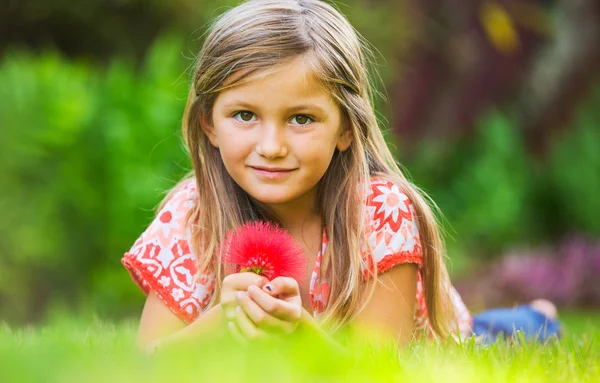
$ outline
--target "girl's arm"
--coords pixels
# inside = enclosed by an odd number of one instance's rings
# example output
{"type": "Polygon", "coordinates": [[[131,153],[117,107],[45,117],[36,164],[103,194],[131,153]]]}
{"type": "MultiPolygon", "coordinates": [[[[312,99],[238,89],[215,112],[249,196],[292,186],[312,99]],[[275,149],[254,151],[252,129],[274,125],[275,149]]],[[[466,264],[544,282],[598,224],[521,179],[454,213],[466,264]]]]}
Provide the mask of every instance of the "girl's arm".
{"type": "MultiPolygon", "coordinates": [[[[402,347],[406,346],[413,337],[413,327],[414,309],[416,301],[417,265],[407,263],[396,266],[379,276],[378,283],[371,299],[350,325],[353,330],[357,330],[363,337],[371,340],[394,341],[402,347]]],[[[348,351],[323,329],[307,311],[303,310],[301,326],[312,333],[317,334],[324,340],[327,345],[332,346],[337,350],[345,352],[348,351]]]]}
{"type": "Polygon", "coordinates": [[[187,325],[169,309],[161,299],[150,289],[141,317],[138,333],[138,345],[146,350],[151,351],[160,346],[197,340],[205,336],[217,336],[221,334],[225,317],[231,322],[235,317],[237,302],[236,293],[247,290],[249,286],[261,287],[268,281],[264,277],[251,273],[235,273],[227,276],[223,281],[218,304],[202,314],[193,322],[187,325]]]}
{"type": "Polygon", "coordinates": [[[395,339],[398,344],[403,347],[407,345],[413,336],[414,309],[416,302],[416,295],[418,271],[417,265],[412,263],[406,263],[395,266],[378,277],[378,282],[372,297],[365,307],[358,315],[351,325],[358,330],[366,333],[371,337],[386,339],[395,339]]]}
{"type": "Polygon", "coordinates": [[[336,351],[342,355],[348,355],[349,350],[342,345],[321,327],[310,313],[303,308],[302,316],[299,327],[305,331],[309,333],[315,334],[321,339],[322,339],[326,346],[336,351]]]}
{"type": "Polygon", "coordinates": [[[137,339],[138,346],[148,352],[153,352],[156,348],[170,345],[179,344],[188,341],[193,341],[208,335],[213,335],[222,329],[222,311],[220,305],[216,305],[197,318],[195,321],[188,325],[171,311],[151,289],[146,300],[140,321],[137,339]]]}

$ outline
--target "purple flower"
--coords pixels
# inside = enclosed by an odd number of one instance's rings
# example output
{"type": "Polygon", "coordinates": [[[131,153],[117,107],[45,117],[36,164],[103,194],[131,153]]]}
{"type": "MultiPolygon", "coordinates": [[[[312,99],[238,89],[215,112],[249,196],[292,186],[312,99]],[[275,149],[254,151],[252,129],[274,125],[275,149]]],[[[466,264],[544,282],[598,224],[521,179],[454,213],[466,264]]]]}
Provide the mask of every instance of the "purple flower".
{"type": "Polygon", "coordinates": [[[457,287],[468,304],[478,306],[487,307],[519,304],[538,298],[548,299],[560,306],[600,306],[600,284],[596,282],[600,274],[600,243],[591,242],[579,237],[572,237],[560,243],[553,248],[547,246],[534,249],[516,249],[509,252],[491,264],[457,283],[457,287]]]}

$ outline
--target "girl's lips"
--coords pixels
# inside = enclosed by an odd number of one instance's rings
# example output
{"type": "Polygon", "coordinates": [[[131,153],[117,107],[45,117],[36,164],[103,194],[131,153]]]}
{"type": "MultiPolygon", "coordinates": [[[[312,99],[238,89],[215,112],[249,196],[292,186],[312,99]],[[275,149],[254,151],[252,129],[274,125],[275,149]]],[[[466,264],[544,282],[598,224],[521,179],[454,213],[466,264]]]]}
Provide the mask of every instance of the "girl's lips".
{"type": "Polygon", "coordinates": [[[286,177],[296,169],[273,168],[269,168],[251,167],[252,170],[261,178],[272,180],[275,179],[280,179],[286,177]]]}

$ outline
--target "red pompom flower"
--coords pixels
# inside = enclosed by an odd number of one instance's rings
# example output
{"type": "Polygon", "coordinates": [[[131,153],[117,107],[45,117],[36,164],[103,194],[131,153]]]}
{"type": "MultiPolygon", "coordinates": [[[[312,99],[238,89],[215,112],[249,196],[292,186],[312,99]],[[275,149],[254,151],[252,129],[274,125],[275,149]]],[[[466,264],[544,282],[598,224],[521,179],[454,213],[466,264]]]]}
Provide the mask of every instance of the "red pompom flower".
{"type": "Polygon", "coordinates": [[[255,221],[244,224],[227,235],[221,249],[221,262],[231,267],[231,272],[253,272],[270,280],[280,276],[292,277],[298,281],[302,280],[305,263],[305,259],[302,255],[303,249],[297,245],[292,236],[286,231],[273,224],[261,221],[255,221]]]}

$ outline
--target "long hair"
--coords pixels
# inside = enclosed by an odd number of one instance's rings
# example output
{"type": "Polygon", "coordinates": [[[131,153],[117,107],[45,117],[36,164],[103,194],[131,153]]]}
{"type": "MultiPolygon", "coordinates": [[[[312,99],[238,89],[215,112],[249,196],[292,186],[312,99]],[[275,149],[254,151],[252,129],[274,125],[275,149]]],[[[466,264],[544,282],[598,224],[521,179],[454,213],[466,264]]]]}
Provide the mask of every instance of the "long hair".
{"type": "Polygon", "coordinates": [[[373,106],[374,89],[368,75],[370,52],[366,44],[345,18],[331,6],[318,0],[251,0],[232,9],[217,18],[208,33],[197,61],[182,123],[183,135],[192,160],[197,188],[197,199],[188,217],[192,230],[192,247],[197,255],[200,272],[214,273],[217,283],[214,296],[218,297],[224,275],[224,268],[216,259],[216,250],[228,231],[250,220],[271,218],[234,181],[226,170],[217,148],[213,147],[202,128],[203,121],[210,121],[212,109],[219,92],[246,82],[302,55],[308,58],[315,76],[338,104],[342,117],[343,129],[350,131],[353,139],[348,150],[335,152],[329,167],[318,185],[318,208],[329,242],[322,257],[321,274],[330,276],[330,294],[324,320],[336,329],[352,320],[366,304],[378,282],[376,270],[373,277],[365,280],[361,271],[364,266],[360,248],[366,243],[365,204],[370,177],[376,176],[388,178],[400,186],[414,205],[424,256],[421,272],[431,326],[437,335],[445,338],[450,333],[454,316],[449,296],[450,283],[443,260],[444,252],[436,218],[426,197],[406,179],[389,150],[378,125],[373,106]]]}

